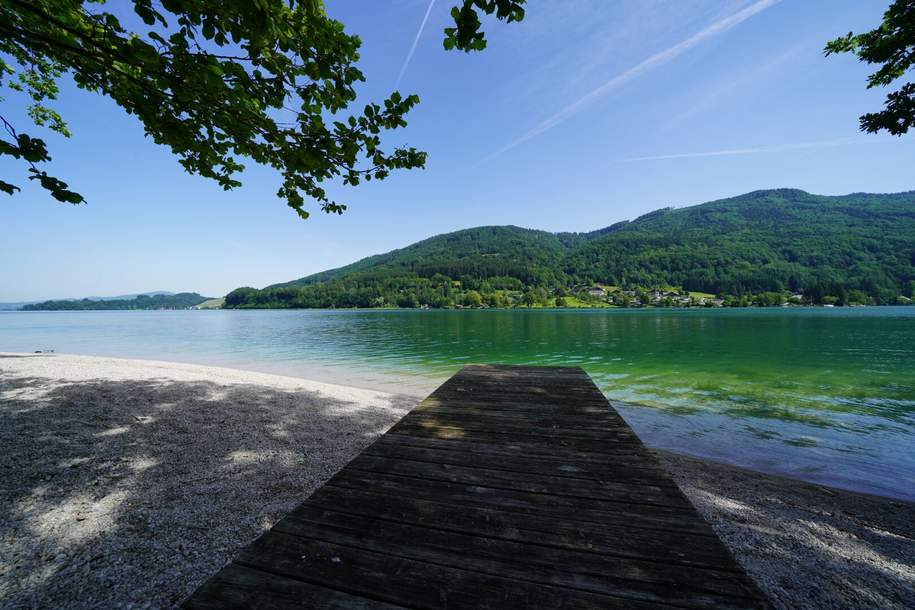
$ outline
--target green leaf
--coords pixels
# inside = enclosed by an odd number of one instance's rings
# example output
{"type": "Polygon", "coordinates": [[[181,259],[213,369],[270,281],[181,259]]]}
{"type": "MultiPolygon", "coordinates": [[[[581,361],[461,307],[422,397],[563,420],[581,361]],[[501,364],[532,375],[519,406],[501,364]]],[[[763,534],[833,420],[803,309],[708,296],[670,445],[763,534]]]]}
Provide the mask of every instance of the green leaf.
{"type": "Polygon", "coordinates": [[[0,190],[12,196],[16,191],[20,191],[20,188],[4,181],[0,180],[0,190]]]}

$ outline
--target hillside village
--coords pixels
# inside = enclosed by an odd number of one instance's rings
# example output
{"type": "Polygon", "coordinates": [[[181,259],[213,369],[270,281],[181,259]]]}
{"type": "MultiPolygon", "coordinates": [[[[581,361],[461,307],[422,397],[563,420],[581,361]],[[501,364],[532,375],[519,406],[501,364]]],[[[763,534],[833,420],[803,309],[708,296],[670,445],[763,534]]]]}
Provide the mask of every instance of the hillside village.
{"type": "MultiPolygon", "coordinates": [[[[569,290],[558,289],[548,296],[534,290],[514,295],[503,295],[502,300],[510,306],[571,307],[616,307],[633,308],[656,307],[703,307],[707,308],[740,307],[839,306],[863,306],[877,304],[861,291],[851,291],[837,290],[838,295],[791,292],[765,292],[757,294],[731,295],[718,295],[670,287],[645,289],[641,288],[626,288],[597,284],[575,286],[569,290]]],[[[902,305],[912,304],[914,300],[901,295],[895,304],[902,305]]],[[[457,307],[473,307],[475,299],[471,298],[469,302],[461,303],[457,307]]],[[[487,301],[484,297],[479,307],[487,307],[487,301]]]]}
{"type": "MultiPolygon", "coordinates": [[[[591,298],[622,307],[691,307],[804,306],[818,305],[827,307],[838,306],[864,306],[877,304],[873,298],[858,290],[836,290],[836,295],[818,293],[818,288],[814,287],[806,292],[765,292],[756,294],[732,295],[718,295],[673,288],[643,290],[639,289],[624,289],[614,286],[593,285],[593,286],[578,287],[577,292],[584,292],[591,298]]],[[[896,300],[895,305],[911,305],[914,299],[900,295],[896,300]]]]}

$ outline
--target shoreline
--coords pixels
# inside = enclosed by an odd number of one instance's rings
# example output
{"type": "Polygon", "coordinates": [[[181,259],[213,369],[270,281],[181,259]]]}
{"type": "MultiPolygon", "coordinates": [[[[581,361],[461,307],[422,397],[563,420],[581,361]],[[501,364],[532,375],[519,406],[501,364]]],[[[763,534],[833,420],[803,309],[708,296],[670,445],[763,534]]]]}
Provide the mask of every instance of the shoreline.
{"type": "Polygon", "coordinates": [[[131,357],[98,355],[38,350],[34,352],[14,352],[0,351],[0,362],[6,358],[54,357],[71,359],[100,360],[126,364],[141,365],[148,370],[157,370],[169,372],[184,368],[190,373],[215,375],[221,378],[220,371],[257,377],[265,383],[276,382],[302,386],[310,389],[330,391],[352,390],[358,392],[375,393],[381,395],[400,395],[418,398],[417,402],[425,397],[428,393],[424,394],[414,388],[409,388],[404,392],[393,392],[383,387],[332,381],[322,381],[312,378],[255,368],[236,366],[230,363],[222,364],[211,364],[188,360],[166,360],[155,358],[137,358],[131,357]]]}
{"type": "MultiPolygon", "coordinates": [[[[304,376],[291,369],[284,370],[277,362],[262,367],[252,361],[242,365],[231,362],[208,361],[197,359],[192,360],[152,358],[140,358],[124,355],[103,355],[69,352],[59,352],[52,350],[37,350],[33,352],[22,352],[0,351],[0,359],[7,357],[34,356],[52,356],[123,361],[146,364],[153,368],[169,369],[175,367],[223,370],[241,374],[259,375],[295,381],[316,387],[321,386],[332,388],[349,388],[354,390],[412,397],[418,402],[424,398],[439,385],[439,381],[432,381],[428,384],[406,385],[397,380],[384,383],[363,382],[353,378],[354,374],[344,375],[334,371],[336,367],[318,368],[308,368],[304,376]],[[330,379],[322,382],[318,377],[330,379]]],[[[387,372],[376,371],[375,377],[390,378],[387,372]]]]}
{"type": "Polygon", "coordinates": [[[388,312],[439,311],[459,312],[466,311],[548,311],[552,312],[605,310],[634,311],[678,311],[699,310],[704,311],[731,310],[824,310],[845,310],[875,308],[904,308],[915,307],[915,303],[905,304],[894,303],[892,304],[852,304],[844,305],[810,304],[725,306],[684,305],[678,306],[647,305],[626,307],[612,304],[591,306],[573,305],[563,307],[542,305],[526,306],[496,307],[492,306],[478,307],[463,306],[459,307],[308,307],[234,307],[200,308],[196,306],[185,308],[137,309],[0,309],[0,313],[48,313],[141,312],[234,311],[255,311],[259,312],[270,311],[370,312],[375,311],[388,312]]]}
{"type": "MultiPolygon", "coordinates": [[[[144,365],[151,369],[173,370],[177,367],[203,374],[211,369],[229,371],[243,375],[261,376],[267,384],[272,378],[294,382],[315,389],[321,387],[342,389],[349,388],[354,390],[395,395],[412,399],[417,403],[430,394],[445,379],[430,379],[428,384],[418,382],[415,377],[406,382],[385,371],[373,370],[367,376],[363,370],[358,379],[351,374],[341,374],[336,367],[318,368],[308,368],[301,376],[297,370],[285,370],[276,363],[261,367],[250,363],[244,366],[229,362],[219,362],[209,363],[198,360],[164,360],[156,358],[136,358],[128,356],[105,356],[51,351],[21,352],[0,352],[0,358],[7,356],[54,356],[131,362],[144,365]],[[329,381],[318,381],[322,377],[329,381]]],[[[654,406],[609,398],[609,402],[638,434],[647,447],[652,450],[669,453],[774,477],[842,491],[873,496],[898,501],[915,503],[915,499],[889,493],[880,493],[872,488],[856,487],[854,481],[816,480],[812,478],[804,478],[786,470],[759,468],[752,464],[729,461],[727,457],[688,450],[681,445],[655,444],[647,438],[651,435],[642,430],[643,422],[630,420],[632,409],[645,409],[656,410],[654,406]]]]}
{"type": "MultiPolygon", "coordinates": [[[[157,606],[174,606],[244,546],[302,500],[417,403],[421,398],[273,374],[187,363],[56,354],[0,354],[0,441],[7,450],[0,457],[0,468],[12,484],[0,485],[0,546],[10,551],[0,561],[0,597],[14,605],[87,606],[152,601],[157,606]]],[[[915,607],[915,504],[805,482],[651,448],[682,488],[777,607],[915,607]]]]}
{"type": "MultiPolygon", "coordinates": [[[[218,370],[230,371],[236,374],[258,376],[266,383],[283,380],[315,390],[320,388],[366,392],[398,396],[418,403],[434,390],[445,379],[430,379],[428,384],[420,382],[415,378],[394,379],[394,374],[386,370],[362,371],[357,377],[354,372],[342,373],[335,367],[320,368],[312,367],[303,372],[292,368],[284,370],[278,363],[262,366],[254,362],[241,365],[231,362],[191,360],[172,360],[113,355],[99,355],[49,351],[23,352],[0,352],[0,359],[9,356],[51,356],[122,361],[143,365],[149,369],[170,371],[181,367],[198,374],[219,375],[218,370]]],[[[653,451],[668,453],[760,474],[841,491],[878,497],[901,502],[915,503],[915,498],[887,493],[855,485],[854,481],[819,480],[799,476],[791,471],[758,467],[754,464],[731,461],[727,456],[691,451],[680,444],[656,443],[650,432],[643,429],[645,422],[633,421],[632,410],[646,409],[656,411],[655,406],[607,397],[609,402],[638,434],[647,447],[653,451]]]]}

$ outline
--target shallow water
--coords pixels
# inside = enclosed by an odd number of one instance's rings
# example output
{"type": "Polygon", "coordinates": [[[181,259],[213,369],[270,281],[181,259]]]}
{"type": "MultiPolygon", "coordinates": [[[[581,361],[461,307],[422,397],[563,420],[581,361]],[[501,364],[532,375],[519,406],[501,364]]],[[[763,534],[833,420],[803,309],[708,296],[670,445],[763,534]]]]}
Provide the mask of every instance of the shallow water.
{"type": "Polygon", "coordinates": [[[581,364],[647,443],[803,479],[915,500],[915,307],[882,308],[690,310],[312,311],[49,312],[0,312],[0,351],[54,350],[58,352],[196,362],[279,373],[424,395],[467,362],[581,364]]]}

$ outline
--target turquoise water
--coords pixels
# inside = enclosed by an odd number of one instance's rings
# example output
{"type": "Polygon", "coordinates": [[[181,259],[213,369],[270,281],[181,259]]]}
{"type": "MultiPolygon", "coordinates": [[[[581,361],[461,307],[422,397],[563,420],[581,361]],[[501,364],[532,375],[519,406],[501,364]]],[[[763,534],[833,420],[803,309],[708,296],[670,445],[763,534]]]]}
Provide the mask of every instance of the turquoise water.
{"type": "Polygon", "coordinates": [[[0,351],[54,350],[58,352],[195,362],[270,372],[424,395],[467,362],[580,364],[648,444],[767,471],[870,492],[915,500],[915,307],[883,308],[693,310],[311,311],[47,312],[0,312],[0,351]]]}

